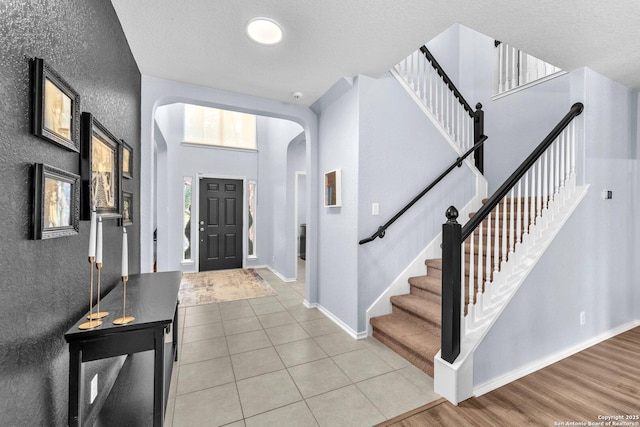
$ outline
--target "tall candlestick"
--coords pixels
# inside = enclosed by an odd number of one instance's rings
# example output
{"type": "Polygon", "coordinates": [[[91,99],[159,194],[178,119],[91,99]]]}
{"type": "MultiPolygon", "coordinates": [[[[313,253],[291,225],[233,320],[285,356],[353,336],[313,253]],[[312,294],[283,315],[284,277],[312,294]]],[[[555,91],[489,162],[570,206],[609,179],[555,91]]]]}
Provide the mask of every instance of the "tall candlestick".
{"type": "Polygon", "coordinates": [[[98,264],[102,264],[103,260],[102,261],[103,249],[103,237],[102,218],[98,218],[97,229],[97,234],[96,255],[96,263],[98,264]]]}
{"type": "Polygon", "coordinates": [[[124,277],[128,277],[128,246],[127,233],[125,228],[123,226],[122,257],[122,272],[121,276],[124,277]]]}
{"type": "Polygon", "coordinates": [[[89,244],[88,257],[90,258],[95,257],[96,253],[96,211],[92,210],[91,214],[90,229],[89,244]]]}

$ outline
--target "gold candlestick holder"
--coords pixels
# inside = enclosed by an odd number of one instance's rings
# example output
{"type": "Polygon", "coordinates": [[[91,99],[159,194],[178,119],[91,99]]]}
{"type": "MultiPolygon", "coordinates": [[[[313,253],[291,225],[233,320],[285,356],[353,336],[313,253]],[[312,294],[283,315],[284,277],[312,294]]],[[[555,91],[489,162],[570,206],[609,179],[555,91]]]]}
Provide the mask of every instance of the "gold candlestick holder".
{"type": "Polygon", "coordinates": [[[126,287],[128,280],[128,276],[122,276],[123,288],[123,313],[122,317],[113,320],[113,324],[120,325],[126,324],[131,322],[135,320],[135,317],[131,316],[126,316],[126,287]]]}
{"type": "Polygon", "coordinates": [[[90,265],[90,314],[88,317],[90,321],[83,323],[78,328],[82,330],[91,329],[102,325],[102,320],[95,320],[91,317],[93,317],[93,266],[95,262],[95,257],[90,257],[88,258],[90,265]]]}
{"type": "Polygon", "coordinates": [[[101,312],[100,309],[101,284],[101,270],[104,264],[100,263],[96,263],[96,268],[98,272],[97,283],[97,298],[98,296],[97,305],[97,312],[89,314],[86,318],[90,320],[101,319],[109,315],[109,312],[101,312]]]}

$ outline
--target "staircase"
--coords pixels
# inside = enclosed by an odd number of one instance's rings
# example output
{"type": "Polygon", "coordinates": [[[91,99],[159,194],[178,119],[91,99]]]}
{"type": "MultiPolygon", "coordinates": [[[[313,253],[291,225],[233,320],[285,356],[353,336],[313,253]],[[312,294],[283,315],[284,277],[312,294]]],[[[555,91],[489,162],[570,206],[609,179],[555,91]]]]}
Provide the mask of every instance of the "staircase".
{"type": "MultiPolygon", "coordinates": [[[[425,260],[426,275],[409,278],[410,294],[391,296],[392,313],[382,316],[374,317],[370,320],[373,330],[373,336],[429,375],[434,376],[434,358],[440,349],[442,269],[442,258],[425,260]]],[[[473,296],[479,291],[477,278],[479,230],[475,230],[473,238],[469,237],[465,242],[465,316],[469,300],[469,285],[473,282],[474,289],[473,296]],[[474,247],[473,254],[474,264],[470,263],[472,243],[474,247]],[[473,272],[473,280],[469,278],[473,272]]],[[[491,217],[505,224],[510,223],[512,203],[514,206],[513,212],[517,212],[515,199],[507,199],[492,210],[491,217]]],[[[505,234],[501,228],[498,234],[498,257],[495,259],[495,251],[489,256],[491,265],[497,265],[499,270],[503,260],[503,243],[507,244],[510,228],[507,229],[505,234]]],[[[487,238],[487,220],[484,221],[483,240],[487,238]]],[[[522,228],[528,231],[530,224],[523,224],[524,220],[521,220],[522,228]]],[[[481,265],[486,265],[487,257],[483,253],[481,265]]],[[[492,278],[483,273],[480,275],[486,280],[492,278]]],[[[521,210],[525,200],[520,198],[521,210]]],[[[475,211],[468,216],[474,217],[475,211]]]]}

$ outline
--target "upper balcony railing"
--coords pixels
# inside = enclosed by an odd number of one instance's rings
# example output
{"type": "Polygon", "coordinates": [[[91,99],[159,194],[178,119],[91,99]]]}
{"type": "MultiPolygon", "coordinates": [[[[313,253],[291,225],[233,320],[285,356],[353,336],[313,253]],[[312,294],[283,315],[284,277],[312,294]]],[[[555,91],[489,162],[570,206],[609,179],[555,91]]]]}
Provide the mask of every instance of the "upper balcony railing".
{"type": "Polygon", "coordinates": [[[564,72],[559,68],[546,62],[499,41],[495,41],[495,61],[494,84],[494,93],[496,96],[564,72]]]}

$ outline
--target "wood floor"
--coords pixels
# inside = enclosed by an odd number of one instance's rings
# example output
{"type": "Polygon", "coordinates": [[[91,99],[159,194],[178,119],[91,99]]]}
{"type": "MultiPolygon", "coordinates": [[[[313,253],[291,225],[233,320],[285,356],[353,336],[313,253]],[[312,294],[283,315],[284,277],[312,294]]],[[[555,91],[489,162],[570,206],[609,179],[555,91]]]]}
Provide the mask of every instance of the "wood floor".
{"type": "Polygon", "coordinates": [[[496,390],[479,397],[470,399],[456,406],[442,400],[422,409],[403,415],[380,425],[399,427],[432,426],[549,426],[572,425],[571,422],[586,425],[608,425],[599,416],[624,416],[615,425],[640,426],[640,327],[637,327],[496,390]]]}

